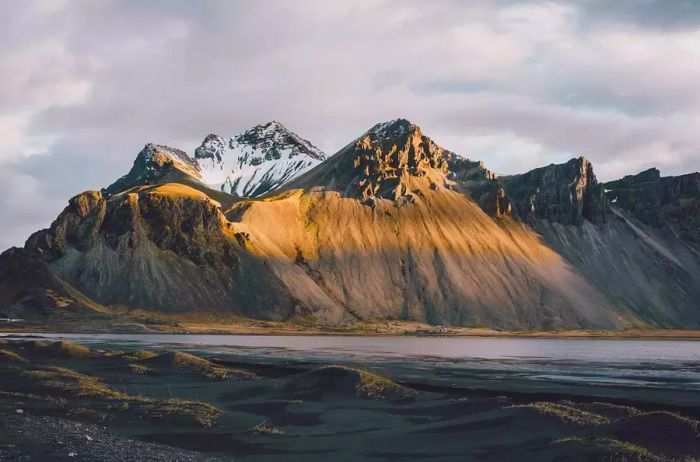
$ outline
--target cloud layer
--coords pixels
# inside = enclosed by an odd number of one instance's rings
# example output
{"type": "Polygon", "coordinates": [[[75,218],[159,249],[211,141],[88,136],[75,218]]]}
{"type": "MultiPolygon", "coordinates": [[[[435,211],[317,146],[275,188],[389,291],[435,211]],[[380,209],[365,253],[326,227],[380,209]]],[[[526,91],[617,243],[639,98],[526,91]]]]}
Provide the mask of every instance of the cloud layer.
{"type": "Polygon", "coordinates": [[[277,119],[331,154],[376,122],[402,116],[410,119],[442,146],[484,162],[501,173],[514,173],[583,154],[593,160],[599,178],[611,179],[657,165],[665,175],[700,170],[700,91],[700,4],[688,0],[546,1],[333,1],[83,1],[7,2],[0,20],[0,172],[0,249],[21,244],[32,231],[47,226],[74,193],[107,185],[127,171],[135,155],[147,141],[169,144],[191,152],[208,132],[230,135],[262,122],[277,119]]]}

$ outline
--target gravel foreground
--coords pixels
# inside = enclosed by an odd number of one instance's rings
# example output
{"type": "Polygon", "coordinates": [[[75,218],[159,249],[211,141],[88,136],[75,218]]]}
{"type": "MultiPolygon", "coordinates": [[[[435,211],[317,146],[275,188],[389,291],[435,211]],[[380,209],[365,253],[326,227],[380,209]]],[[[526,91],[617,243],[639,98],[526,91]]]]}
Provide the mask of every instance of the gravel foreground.
{"type": "Polygon", "coordinates": [[[150,462],[220,461],[224,459],[206,457],[199,453],[162,445],[129,439],[111,432],[105,426],[75,422],[62,418],[29,415],[25,413],[18,414],[16,409],[3,409],[5,414],[0,420],[0,461],[61,461],[150,462]]]}

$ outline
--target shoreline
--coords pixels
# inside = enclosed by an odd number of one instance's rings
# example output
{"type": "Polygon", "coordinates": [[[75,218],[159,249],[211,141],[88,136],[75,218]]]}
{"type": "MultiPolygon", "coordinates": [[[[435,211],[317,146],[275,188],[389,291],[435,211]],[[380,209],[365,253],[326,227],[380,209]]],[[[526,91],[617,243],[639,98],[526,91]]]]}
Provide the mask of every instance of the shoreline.
{"type": "Polygon", "coordinates": [[[79,328],[70,325],[48,328],[40,326],[0,326],[0,336],[15,335],[72,334],[98,335],[104,334],[188,335],[223,335],[258,336],[290,336],[405,337],[456,338],[512,338],[588,340],[594,339],[613,340],[659,340],[700,341],[700,330],[664,329],[644,330],[640,329],[617,331],[568,330],[556,331],[502,331],[486,328],[470,328],[458,327],[440,328],[412,323],[370,324],[350,329],[328,329],[290,325],[279,325],[271,326],[251,324],[231,324],[214,327],[209,323],[193,323],[183,322],[176,326],[151,325],[132,328],[121,326],[111,329],[107,326],[79,328]]]}

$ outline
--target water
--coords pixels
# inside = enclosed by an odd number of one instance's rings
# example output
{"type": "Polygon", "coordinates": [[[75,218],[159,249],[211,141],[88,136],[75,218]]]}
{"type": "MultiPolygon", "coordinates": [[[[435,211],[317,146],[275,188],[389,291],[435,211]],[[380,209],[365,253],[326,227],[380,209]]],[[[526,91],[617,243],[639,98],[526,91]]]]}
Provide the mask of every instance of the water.
{"type": "Polygon", "coordinates": [[[137,334],[36,334],[51,339],[67,339],[96,347],[123,348],[174,348],[218,356],[226,359],[259,363],[297,362],[344,363],[380,369],[403,381],[443,387],[513,392],[565,394],[621,398],[681,405],[700,405],[700,342],[679,340],[638,340],[427,337],[299,336],[137,334]]]}
{"type": "Polygon", "coordinates": [[[482,338],[474,337],[324,336],[226,335],[162,334],[23,334],[48,338],[63,339],[90,344],[136,344],[144,346],[173,345],[190,345],[216,347],[273,348],[309,352],[333,352],[361,356],[410,357],[430,357],[452,359],[517,359],[530,360],[535,359],[554,360],[655,363],[672,362],[700,362],[700,341],[672,340],[630,340],[586,339],[482,338]]]}

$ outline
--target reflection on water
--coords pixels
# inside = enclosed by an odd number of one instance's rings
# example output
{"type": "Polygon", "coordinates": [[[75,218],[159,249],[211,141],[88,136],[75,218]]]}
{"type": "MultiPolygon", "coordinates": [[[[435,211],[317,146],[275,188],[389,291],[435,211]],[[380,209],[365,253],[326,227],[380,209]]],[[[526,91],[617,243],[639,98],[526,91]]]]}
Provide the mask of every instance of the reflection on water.
{"type": "Polygon", "coordinates": [[[309,336],[199,335],[158,334],[37,334],[49,338],[62,338],[95,346],[108,345],[112,348],[180,348],[221,356],[227,359],[260,363],[284,360],[325,363],[352,363],[389,370],[397,378],[408,382],[415,381],[440,386],[495,390],[556,393],[578,393],[700,405],[700,342],[677,340],[542,339],[512,338],[309,336]]]}
{"type": "Polygon", "coordinates": [[[540,359],[615,362],[646,362],[655,363],[667,361],[695,363],[700,360],[700,342],[677,340],[631,340],[500,338],[418,337],[308,336],[236,335],[127,334],[37,334],[47,338],[57,337],[88,343],[133,342],[144,345],[175,344],[218,346],[281,348],[309,352],[326,351],[361,355],[366,354],[388,356],[417,356],[443,358],[519,359],[530,360],[540,359]]]}

